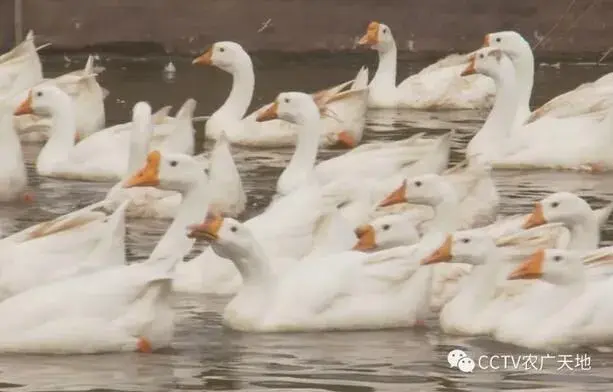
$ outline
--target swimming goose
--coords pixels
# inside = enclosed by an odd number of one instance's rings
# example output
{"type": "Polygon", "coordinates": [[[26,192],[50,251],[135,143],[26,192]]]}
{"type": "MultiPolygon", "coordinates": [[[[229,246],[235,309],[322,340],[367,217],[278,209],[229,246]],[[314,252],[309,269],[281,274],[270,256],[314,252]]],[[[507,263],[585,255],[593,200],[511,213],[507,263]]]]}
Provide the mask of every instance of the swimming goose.
{"type": "Polygon", "coordinates": [[[271,266],[271,261],[249,228],[230,218],[211,216],[203,224],[191,226],[189,236],[208,239],[216,253],[223,257],[231,259],[243,277],[244,282],[237,294],[229,303],[223,313],[223,324],[233,329],[254,332],[283,332],[298,331],[372,329],[414,326],[419,315],[424,289],[423,279],[418,279],[414,285],[416,263],[411,261],[421,252],[419,247],[401,247],[374,253],[349,251],[326,256],[309,258],[278,272],[271,266]]]}
{"type": "MultiPolygon", "coordinates": [[[[33,87],[40,87],[52,85],[59,88],[71,97],[75,108],[77,139],[81,140],[104,128],[105,122],[105,110],[104,105],[105,91],[97,81],[98,74],[102,72],[104,67],[94,67],[94,57],[90,55],[83,69],[70,72],[52,79],[46,79],[33,87]]],[[[27,116],[20,116],[15,118],[15,126],[22,140],[33,142],[47,140],[53,122],[48,118],[32,114],[27,116]]],[[[11,99],[17,104],[25,100],[32,86],[28,86],[11,99]]]]}
{"type": "Polygon", "coordinates": [[[479,76],[468,79],[464,79],[458,76],[468,59],[466,55],[453,54],[409,77],[396,87],[397,47],[390,28],[386,25],[373,20],[368,26],[366,34],[359,40],[358,44],[368,46],[378,51],[379,61],[377,70],[369,85],[368,100],[368,106],[372,108],[391,108],[400,107],[418,109],[477,109],[491,106],[494,91],[494,84],[486,78],[479,76]]]}
{"type": "Polygon", "coordinates": [[[514,31],[501,31],[487,34],[484,39],[484,47],[499,48],[509,56],[513,63],[518,87],[519,101],[516,113],[515,126],[533,122],[543,117],[566,118],[585,115],[595,116],[597,118],[603,118],[613,103],[613,85],[610,81],[612,74],[607,74],[596,81],[583,84],[574,89],[553,98],[533,111],[529,110],[534,81],[534,56],[529,43],[518,33],[514,31]]]}
{"type": "MultiPolygon", "coordinates": [[[[217,141],[207,160],[202,156],[194,157],[202,164],[203,170],[209,177],[211,185],[210,206],[210,211],[234,217],[242,213],[246,206],[246,196],[238,170],[229,149],[229,143],[225,137],[220,137],[217,141]]],[[[117,183],[107,194],[106,199],[117,204],[125,200],[131,201],[126,214],[130,217],[140,217],[173,218],[181,206],[181,195],[177,192],[150,187],[124,188],[124,180],[117,183]]],[[[130,156],[128,173],[134,173],[138,165],[138,161],[142,162],[146,156],[149,148],[144,146],[139,152],[131,151],[130,156]]]]}
{"type": "MultiPolygon", "coordinates": [[[[278,121],[258,123],[254,120],[262,108],[245,117],[246,112],[251,102],[254,89],[255,78],[251,59],[242,46],[234,42],[224,41],[213,44],[209,50],[194,60],[194,64],[211,65],[233,75],[232,91],[224,103],[208,120],[205,127],[205,137],[215,139],[224,131],[231,143],[255,146],[283,146],[294,145],[296,138],[296,128],[278,121]]],[[[348,82],[314,94],[323,112],[331,114],[321,119],[322,132],[320,142],[325,145],[340,145],[351,148],[356,146],[361,141],[365,118],[367,86],[366,88],[367,77],[362,70],[354,82],[354,86],[348,91],[341,93],[340,91],[348,82]]]]}
{"type": "Polygon", "coordinates": [[[600,343],[593,338],[604,338],[611,335],[603,333],[603,321],[608,322],[610,313],[604,301],[608,301],[610,297],[606,294],[610,287],[610,275],[598,273],[602,266],[586,264],[582,257],[586,252],[555,249],[541,249],[528,258],[507,275],[510,280],[518,279],[539,280],[545,283],[540,291],[531,292],[520,309],[505,315],[500,321],[494,335],[497,340],[530,348],[557,350],[585,342],[600,343]],[[596,274],[588,274],[590,268],[596,269],[596,274]]]}
{"type": "MultiPolygon", "coordinates": [[[[50,116],[52,121],[51,135],[37,157],[36,164],[37,173],[42,176],[88,180],[105,180],[124,176],[128,159],[117,155],[118,151],[105,149],[100,145],[94,146],[88,143],[74,145],[76,129],[73,103],[69,96],[57,87],[53,86],[34,87],[27,97],[15,111],[15,115],[30,114],[40,114],[50,116]]],[[[140,119],[137,128],[148,128],[151,112],[141,112],[135,118],[140,119]]]]}
{"type": "Polygon", "coordinates": [[[166,190],[180,191],[183,195],[182,208],[147,260],[143,262],[109,268],[93,273],[52,282],[21,293],[0,302],[0,316],[4,321],[0,327],[0,352],[55,354],[75,354],[126,351],[149,352],[171,344],[174,326],[174,314],[170,299],[172,275],[175,266],[191,248],[194,240],[185,237],[185,227],[203,220],[207,212],[207,176],[203,173],[201,164],[189,156],[178,154],[166,154],[154,151],[147,156],[147,164],[127,182],[125,186],[156,186],[166,190]]]}
{"type": "Polygon", "coordinates": [[[522,243],[520,247],[496,247],[496,241],[487,232],[477,229],[450,233],[442,246],[429,256],[421,261],[423,265],[435,265],[441,263],[458,263],[472,266],[471,272],[460,282],[457,294],[443,306],[439,316],[441,328],[446,334],[473,335],[486,334],[493,330],[500,316],[505,310],[506,303],[515,296],[525,291],[527,285],[522,282],[507,282],[507,276],[516,265],[516,261],[520,261],[536,249],[534,244],[522,243]]]}
{"type": "Polygon", "coordinates": [[[603,120],[587,116],[578,116],[566,118],[558,118],[546,116],[528,124],[513,125],[518,103],[518,94],[514,67],[509,57],[499,49],[483,48],[475,52],[468,67],[463,71],[463,75],[482,73],[491,77],[497,85],[496,101],[486,121],[467,147],[467,156],[469,160],[487,164],[497,168],[543,168],[574,170],[601,171],[610,168],[613,164],[606,147],[611,143],[613,137],[610,131],[613,121],[613,108],[603,120]]]}
{"type": "MultiPolygon", "coordinates": [[[[52,121],[51,136],[39,153],[36,162],[37,173],[42,176],[93,181],[120,180],[126,175],[130,148],[128,144],[122,144],[122,138],[114,133],[101,131],[74,145],[76,130],[73,102],[67,94],[58,87],[50,85],[33,88],[27,97],[15,111],[15,115],[29,114],[33,113],[49,116],[52,121]]],[[[134,125],[134,132],[128,134],[130,138],[135,137],[135,132],[151,135],[151,111],[149,106],[147,110],[136,113],[134,125]]]]}
{"type": "Polygon", "coordinates": [[[299,92],[283,92],[278,95],[274,104],[258,114],[256,121],[261,122],[267,122],[279,119],[289,123],[296,127],[298,134],[295,151],[289,163],[277,181],[277,195],[286,195],[307,184],[316,184],[322,186],[340,180],[353,182],[359,184],[354,180],[359,177],[360,182],[369,178],[378,179],[397,173],[412,163],[416,162],[418,158],[432,151],[432,144],[439,142],[420,142],[418,137],[385,145],[363,145],[347,153],[315,165],[318,149],[318,136],[321,132],[321,126],[318,107],[312,96],[299,92]],[[369,165],[360,164],[367,161],[369,165]]]}

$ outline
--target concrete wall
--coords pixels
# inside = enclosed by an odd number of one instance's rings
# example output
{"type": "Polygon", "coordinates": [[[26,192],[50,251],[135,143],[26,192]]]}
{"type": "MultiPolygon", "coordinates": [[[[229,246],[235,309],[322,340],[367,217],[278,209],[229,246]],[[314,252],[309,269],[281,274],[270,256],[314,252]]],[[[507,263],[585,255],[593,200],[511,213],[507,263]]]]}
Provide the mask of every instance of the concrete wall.
{"type": "MultiPolygon", "coordinates": [[[[570,0],[82,0],[23,0],[23,30],[33,28],[41,40],[52,42],[55,51],[75,51],[92,49],[115,52],[170,52],[192,55],[217,40],[236,40],[251,51],[266,50],[289,52],[305,52],[317,50],[335,51],[352,49],[356,38],[363,33],[369,20],[378,20],[390,26],[401,49],[417,53],[463,51],[473,49],[481,44],[484,33],[504,29],[516,29],[532,42],[544,35],[560,20],[551,37],[539,48],[538,55],[551,56],[589,54],[596,59],[613,44],[613,2],[598,0],[577,0],[567,13],[570,0]],[[269,26],[258,32],[268,20],[269,26]]],[[[1,0],[0,7],[3,37],[12,37],[12,24],[6,20],[12,17],[11,0],[1,0]]]]}
{"type": "Polygon", "coordinates": [[[0,1],[0,43],[1,47],[5,50],[13,46],[15,42],[14,33],[14,0],[4,1],[0,1]]]}

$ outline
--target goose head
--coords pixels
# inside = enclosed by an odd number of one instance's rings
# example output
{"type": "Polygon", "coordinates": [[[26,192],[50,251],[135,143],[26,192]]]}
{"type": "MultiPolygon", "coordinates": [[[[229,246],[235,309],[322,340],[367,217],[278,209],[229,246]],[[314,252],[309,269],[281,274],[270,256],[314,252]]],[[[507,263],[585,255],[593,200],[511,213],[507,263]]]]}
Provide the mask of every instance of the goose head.
{"type": "Polygon", "coordinates": [[[54,116],[62,105],[72,105],[72,101],[68,95],[58,87],[51,85],[33,87],[29,92],[27,98],[18,106],[14,112],[14,115],[32,114],[42,116],[54,116]]]}
{"type": "Polygon", "coordinates": [[[366,32],[357,43],[360,45],[367,46],[380,52],[384,52],[395,46],[395,41],[390,28],[386,25],[375,21],[371,21],[368,26],[366,32]]]}
{"type": "Polygon", "coordinates": [[[482,265],[486,263],[490,254],[495,251],[496,247],[494,239],[483,232],[471,230],[467,230],[448,235],[442,245],[429,256],[421,261],[422,265],[432,264],[444,262],[452,262],[463,263],[473,265],[482,265]]]}
{"type": "Polygon", "coordinates": [[[278,95],[275,102],[259,113],[256,119],[259,122],[267,121],[275,119],[280,119],[298,125],[302,125],[310,121],[320,118],[320,111],[315,101],[311,95],[300,92],[283,92],[278,95]]]}
{"type": "Polygon", "coordinates": [[[532,53],[531,52],[530,44],[518,33],[514,31],[500,31],[502,32],[497,32],[486,34],[484,38],[484,47],[496,48],[501,50],[512,58],[516,58],[523,57],[526,52],[532,53]]]}
{"type": "Polygon", "coordinates": [[[248,54],[241,45],[235,42],[227,41],[215,42],[203,55],[194,59],[192,63],[195,64],[214,66],[228,73],[235,73],[243,64],[252,64],[248,54]]]}
{"type": "Polygon", "coordinates": [[[568,192],[558,192],[547,197],[536,203],[534,209],[524,223],[522,228],[527,229],[539,226],[548,223],[558,222],[570,227],[583,223],[593,215],[591,208],[587,202],[575,194],[568,192]]]}
{"type": "Polygon", "coordinates": [[[206,172],[208,168],[208,163],[203,163],[188,155],[167,153],[154,150],[147,155],[146,164],[137,172],[130,177],[124,184],[124,188],[141,187],[155,187],[160,189],[177,191],[183,193],[189,190],[204,180],[209,180],[206,172]]]}
{"type": "Polygon", "coordinates": [[[378,206],[384,207],[402,203],[408,203],[434,206],[439,204],[447,197],[456,193],[454,189],[445,178],[437,174],[424,174],[404,181],[401,186],[388,195],[378,206]]]}
{"type": "Polygon", "coordinates": [[[234,219],[215,214],[209,214],[203,223],[189,226],[187,237],[197,239],[204,239],[210,242],[213,249],[219,256],[233,260],[247,259],[252,254],[255,241],[249,229],[241,223],[234,219]]]}
{"type": "Polygon", "coordinates": [[[466,76],[474,74],[481,74],[497,79],[499,74],[500,63],[504,54],[500,49],[492,48],[481,48],[473,53],[470,57],[470,61],[468,65],[461,74],[461,76],[466,76]]]}
{"type": "Polygon", "coordinates": [[[508,280],[527,279],[540,279],[549,283],[561,285],[574,283],[580,279],[584,274],[584,267],[582,263],[581,256],[578,252],[560,249],[541,249],[536,252],[525,260],[508,275],[508,280]]]}
{"type": "Polygon", "coordinates": [[[352,249],[363,251],[376,250],[411,245],[417,243],[420,237],[414,222],[409,219],[403,214],[398,215],[390,215],[379,217],[368,224],[360,226],[354,230],[358,240],[352,249]]]}

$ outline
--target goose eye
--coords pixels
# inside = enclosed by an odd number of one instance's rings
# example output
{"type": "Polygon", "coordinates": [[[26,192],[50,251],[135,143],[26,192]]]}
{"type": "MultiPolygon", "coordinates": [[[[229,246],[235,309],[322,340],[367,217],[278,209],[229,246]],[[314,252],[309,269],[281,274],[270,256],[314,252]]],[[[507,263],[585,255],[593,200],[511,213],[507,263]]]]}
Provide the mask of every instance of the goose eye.
{"type": "Polygon", "coordinates": [[[171,163],[169,163],[171,167],[174,167],[178,165],[178,162],[175,160],[171,161],[169,162],[171,163]]]}
{"type": "Polygon", "coordinates": [[[382,227],[383,230],[386,231],[390,229],[390,225],[388,224],[384,224],[382,227]]]}
{"type": "Polygon", "coordinates": [[[559,206],[559,202],[553,202],[552,204],[551,202],[551,207],[553,208],[557,208],[559,206]]]}
{"type": "Polygon", "coordinates": [[[36,93],[37,98],[38,97],[42,97],[43,96],[43,92],[40,91],[36,93]]]}
{"type": "Polygon", "coordinates": [[[289,103],[290,101],[290,99],[289,98],[285,98],[284,101],[285,103],[289,103]]]}
{"type": "Polygon", "coordinates": [[[385,28],[381,31],[385,34],[387,34],[388,31],[387,28],[385,28]]]}
{"type": "Polygon", "coordinates": [[[220,47],[219,50],[220,52],[224,52],[225,50],[225,48],[224,47],[220,47]]]}
{"type": "Polygon", "coordinates": [[[236,226],[232,226],[230,230],[232,231],[230,232],[237,232],[238,228],[236,226]]]}
{"type": "Polygon", "coordinates": [[[562,256],[556,255],[558,256],[554,256],[553,260],[556,262],[558,262],[562,261],[562,256]]]}
{"type": "Polygon", "coordinates": [[[205,167],[204,172],[207,176],[209,174],[209,170],[210,169],[206,168],[205,167]]]}
{"type": "Polygon", "coordinates": [[[466,244],[470,243],[470,239],[466,238],[464,238],[460,241],[465,244],[466,244]]]}
{"type": "Polygon", "coordinates": [[[496,37],[496,42],[500,43],[502,39],[499,37],[497,39],[496,37]]]}
{"type": "Polygon", "coordinates": [[[484,54],[480,54],[479,56],[482,60],[484,58],[484,54]]]}

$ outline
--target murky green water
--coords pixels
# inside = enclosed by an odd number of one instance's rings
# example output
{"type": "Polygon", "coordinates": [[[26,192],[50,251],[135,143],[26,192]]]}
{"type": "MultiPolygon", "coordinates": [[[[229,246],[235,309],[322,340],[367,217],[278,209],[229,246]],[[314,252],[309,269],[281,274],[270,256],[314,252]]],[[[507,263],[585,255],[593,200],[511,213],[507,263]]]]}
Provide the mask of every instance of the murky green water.
{"type": "MultiPolygon", "coordinates": [[[[68,357],[32,356],[0,356],[0,391],[166,391],[193,390],[290,391],[494,391],[498,390],[581,391],[609,391],[613,376],[613,354],[588,353],[591,363],[583,369],[575,368],[575,357],[570,364],[574,370],[560,369],[562,357],[548,358],[542,369],[525,371],[523,365],[503,367],[501,360],[495,363],[500,369],[477,369],[470,375],[448,367],[447,354],[453,348],[463,348],[475,359],[484,354],[514,354],[515,359],[530,352],[494,342],[486,338],[459,338],[442,335],[433,319],[429,328],[370,332],[349,332],[259,335],[234,332],[220,327],[220,313],[228,298],[200,296],[176,296],[179,320],[173,349],[151,355],[127,354],[68,357]]],[[[198,100],[197,116],[210,114],[224,101],[230,85],[230,76],[214,69],[192,66],[187,59],[174,61],[178,72],[173,80],[164,79],[162,70],[167,59],[128,61],[102,59],[106,69],[99,81],[112,92],[106,102],[108,125],[129,120],[131,107],[137,100],[147,100],[156,108],[171,103],[177,108],[188,96],[198,100]]],[[[256,106],[272,99],[280,91],[313,91],[352,78],[364,60],[372,65],[373,57],[365,54],[357,57],[307,62],[256,58],[256,106]]],[[[509,214],[528,210],[535,200],[551,192],[565,190],[585,195],[597,208],[613,198],[613,176],[542,172],[502,172],[495,175],[503,199],[501,213],[509,214]]],[[[36,178],[31,166],[41,145],[27,144],[24,152],[29,165],[31,186],[38,199],[33,206],[12,205],[0,206],[1,223],[9,232],[102,199],[111,184],[83,183],[36,178]]],[[[406,111],[369,112],[365,140],[402,138],[423,130],[438,134],[457,128],[454,161],[462,158],[458,153],[481,123],[486,113],[462,112],[425,113],[406,111]]],[[[292,150],[248,150],[235,147],[234,152],[249,198],[249,216],[268,204],[276,179],[292,150]]],[[[563,65],[559,68],[538,67],[535,105],[586,80],[593,80],[613,68],[563,65]]],[[[146,258],[169,222],[133,220],[128,225],[128,251],[131,260],[146,258]]],[[[50,77],[82,66],[78,59],[68,65],[61,59],[45,59],[45,74],[50,77]]],[[[399,67],[403,77],[421,68],[423,64],[405,64],[399,67]]],[[[604,236],[606,245],[612,237],[613,226],[608,225],[604,236]]],[[[336,154],[329,150],[321,156],[336,154]]]]}

